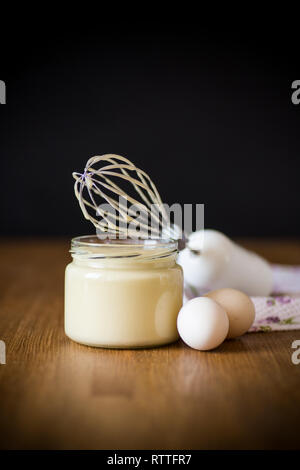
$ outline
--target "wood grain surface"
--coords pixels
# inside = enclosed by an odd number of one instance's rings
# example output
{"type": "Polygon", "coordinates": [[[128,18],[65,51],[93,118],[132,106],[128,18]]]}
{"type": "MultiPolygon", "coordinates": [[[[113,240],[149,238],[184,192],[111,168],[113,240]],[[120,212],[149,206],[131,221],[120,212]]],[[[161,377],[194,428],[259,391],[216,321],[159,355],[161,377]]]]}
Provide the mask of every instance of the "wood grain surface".
{"type": "MultiPolygon", "coordinates": [[[[109,350],[92,348],[73,343],[63,333],[63,289],[64,269],[69,259],[68,242],[61,240],[2,240],[0,246],[0,339],[5,341],[7,350],[6,365],[0,365],[0,392],[1,448],[42,449],[245,449],[300,448],[299,428],[300,424],[300,367],[291,363],[291,341],[300,338],[300,331],[246,334],[240,339],[225,342],[219,349],[209,352],[200,352],[190,349],[181,342],[162,348],[139,350],[109,350]]],[[[275,262],[300,264],[300,241],[242,240],[243,245],[255,250],[275,262]]]]}

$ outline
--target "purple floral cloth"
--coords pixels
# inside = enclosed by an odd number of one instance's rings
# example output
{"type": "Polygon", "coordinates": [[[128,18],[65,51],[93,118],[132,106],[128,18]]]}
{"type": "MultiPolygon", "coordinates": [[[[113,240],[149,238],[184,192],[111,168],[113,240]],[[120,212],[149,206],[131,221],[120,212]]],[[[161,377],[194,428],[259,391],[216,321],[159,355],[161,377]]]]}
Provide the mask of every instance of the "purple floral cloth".
{"type": "Polygon", "coordinates": [[[277,330],[283,330],[300,329],[300,297],[285,295],[279,295],[267,298],[265,297],[252,297],[252,300],[255,306],[255,311],[256,313],[255,320],[249,331],[251,332],[264,331],[262,332],[277,330]]]}
{"type": "MultiPolygon", "coordinates": [[[[273,277],[273,294],[269,297],[251,297],[255,307],[256,314],[254,322],[249,332],[261,332],[300,329],[300,266],[272,265],[273,277]]],[[[200,291],[185,284],[184,295],[184,302],[192,298],[200,295],[200,291]]]]}
{"type": "Polygon", "coordinates": [[[300,329],[300,266],[272,265],[273,277],[273,295],[267,298],[263,297],[252,297],[255,307],[256,314],[254,322],[249,332],[265,331],[300,329]]]}

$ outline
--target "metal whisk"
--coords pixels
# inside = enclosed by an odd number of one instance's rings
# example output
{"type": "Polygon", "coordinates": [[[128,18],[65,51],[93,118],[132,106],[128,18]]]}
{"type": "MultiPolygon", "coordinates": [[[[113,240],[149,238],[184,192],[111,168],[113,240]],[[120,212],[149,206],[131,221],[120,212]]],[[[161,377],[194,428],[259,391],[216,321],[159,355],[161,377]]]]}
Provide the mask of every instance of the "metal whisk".
{"type": "Polygon", "coordinates": [[[88,160],[83,173],[72,173],[75,180],[74,190],[85,218],[92,222],[96,229],[114,238],[125,237],[137,237],[138,232],[144,239],[151,230],[151,238],[176,238],[176,231],[171,226],[169,218],[156,187],[146,172],[135,166],[131,161],[124,157],[112,154],[107,154],[100,156],[94,156],[88,160]],[[131,196],[112,180],[124,183],[135,190],[135,197],[131,196]],[[137,218],[137,209],[139,214],[137,218]]]}

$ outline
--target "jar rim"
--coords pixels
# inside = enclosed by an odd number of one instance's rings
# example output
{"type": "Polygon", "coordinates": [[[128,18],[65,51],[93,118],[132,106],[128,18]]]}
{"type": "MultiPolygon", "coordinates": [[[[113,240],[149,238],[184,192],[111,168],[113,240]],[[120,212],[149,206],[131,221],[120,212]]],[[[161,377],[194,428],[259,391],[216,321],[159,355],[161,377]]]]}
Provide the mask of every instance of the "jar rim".
{"type": "Polygon", "coordinates": [[[84,235],[82,236],[74,237],[71,241],[71,246],[70,253],[74,256],[103,259],[106,258],[133,258],[149,259],[166,257],[178,252],[178,243],[176,240],[168,239],[102,239],[95,235],[84,235]]]}

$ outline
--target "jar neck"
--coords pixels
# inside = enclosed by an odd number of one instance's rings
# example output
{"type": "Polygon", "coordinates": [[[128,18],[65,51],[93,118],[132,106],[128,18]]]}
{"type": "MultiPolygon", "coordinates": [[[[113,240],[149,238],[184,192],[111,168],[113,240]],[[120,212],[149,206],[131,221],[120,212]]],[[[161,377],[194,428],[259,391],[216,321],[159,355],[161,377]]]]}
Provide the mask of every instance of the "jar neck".
{"type": "Polygon", "coordinates": [[[132,269],[136,270],[157,269],[164,269],[173,267],[175,264],[177,255],[170,255],[166,257],[162,258],[157,258],[150,260],[141,260],[126,258],[128,259],[116,259],[108,258],[104,259],[88,258],[83,259],[79,257],[72,255],[73,261],[75,265],[83,267],[87,267],[97,269],[112,269],[121,270],[132,269]]]}
{"type": "Polygon", "coordinates": [[[75,238],[72,241],[70,251],[72,255],[74,263],[80,266],[87,266],[96,268],[117,269],[152,269],[162,267],[170,267],[175,264],[177,255],[177,242],[172,240],[103,240],[99,239],[95,236],[84,236],[75,238]]]}

